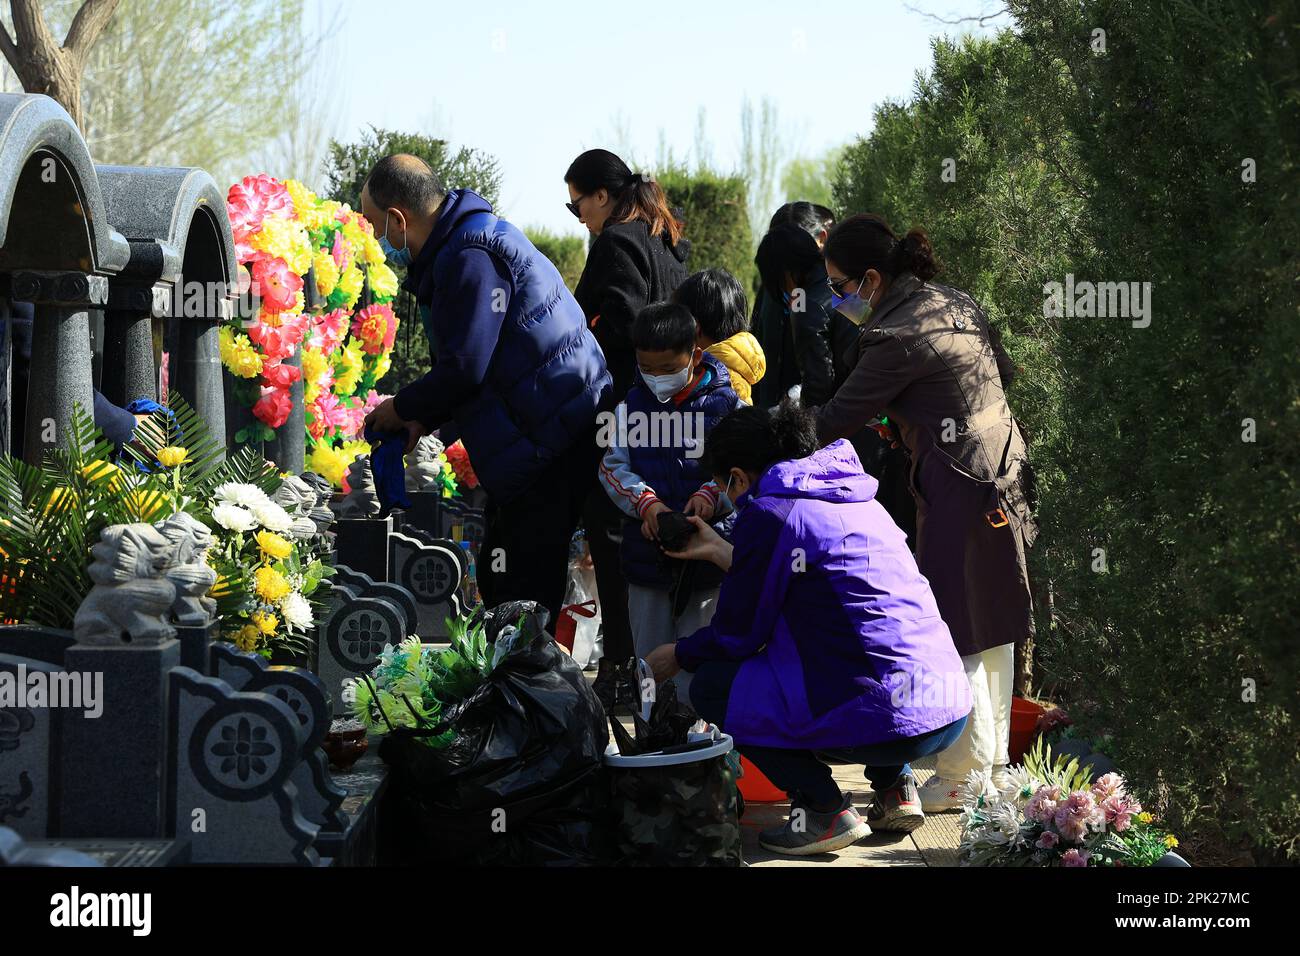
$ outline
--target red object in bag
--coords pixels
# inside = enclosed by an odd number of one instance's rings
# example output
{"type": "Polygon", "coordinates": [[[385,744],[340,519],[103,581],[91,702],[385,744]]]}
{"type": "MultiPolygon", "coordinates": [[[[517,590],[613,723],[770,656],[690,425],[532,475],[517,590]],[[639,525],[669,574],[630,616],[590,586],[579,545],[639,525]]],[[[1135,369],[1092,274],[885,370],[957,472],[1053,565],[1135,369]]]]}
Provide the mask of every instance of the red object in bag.
{"type": "Polygon", "coordinates": [[[577,618],[579,616],[590,619],[596,616],[596,601],[592,599],[578,604],[568,605],[561,609],[555,632],[555,641],[572,654],[576,634],[577,618]]]}

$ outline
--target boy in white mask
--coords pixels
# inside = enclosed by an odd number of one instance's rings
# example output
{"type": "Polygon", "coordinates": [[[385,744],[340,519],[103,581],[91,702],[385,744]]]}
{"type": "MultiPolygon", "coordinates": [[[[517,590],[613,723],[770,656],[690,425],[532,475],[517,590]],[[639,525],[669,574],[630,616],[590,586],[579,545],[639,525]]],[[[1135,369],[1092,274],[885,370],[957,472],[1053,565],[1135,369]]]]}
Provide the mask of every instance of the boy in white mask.
{"type": "MultiPolygon", "coordinates": [[[[597,440],[606,449],[600,469],[601,485],[626,518],[620,554],[623,573],[628,580],[629,612],[636,654],[641,657],[658,646],[693,632],[711,620],[722,572],[706,562],[691,562],[689,568],[662,555],[660,518],[670,512],[697,515],[707,521],[730,512],[730,504],[699,463],[706,435],[718,421],[741,404],[724,363],[696,346],[697,325],[689,310],[680,304],[649,305],[638,314],[631,331],[637,359],[635,382],[613,414],[602,419],[597,440]]],[[[679,692],[684,692],[690,675],[683,672],[676,677],[679,692]]]]}

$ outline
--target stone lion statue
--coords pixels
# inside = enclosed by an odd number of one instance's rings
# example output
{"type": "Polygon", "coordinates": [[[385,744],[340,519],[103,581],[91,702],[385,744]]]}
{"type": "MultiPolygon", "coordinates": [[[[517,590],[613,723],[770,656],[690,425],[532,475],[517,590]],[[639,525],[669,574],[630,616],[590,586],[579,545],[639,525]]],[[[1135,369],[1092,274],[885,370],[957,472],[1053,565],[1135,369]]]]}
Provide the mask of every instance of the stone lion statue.
{"type": "Polygon", "coordinates": [[[171,557],[163,574],[176,588],[178,593],[171,609],[177,622],[186,625],[204,625],[216,616],[216,601],[206,596],[217,580],[217,572],[206,563],[206,552],[214,540],[210,530],[194,516],[181,512],[153,525],[172,545],[171,557]]]}
{"type": "Polygon", "coordinates": [[[177,599],[177,587],[164,575],[177,547],[158,529],[148,524],[135,523],[111,526],[102,530],[100,541],[91,548],[92,562],[88,570],[93,586],[74,617],[74,635],[79,643],[93,645],[118,645],[123,643],[158,644],[175,636],[175,629],[166,619],[177,599]]]}

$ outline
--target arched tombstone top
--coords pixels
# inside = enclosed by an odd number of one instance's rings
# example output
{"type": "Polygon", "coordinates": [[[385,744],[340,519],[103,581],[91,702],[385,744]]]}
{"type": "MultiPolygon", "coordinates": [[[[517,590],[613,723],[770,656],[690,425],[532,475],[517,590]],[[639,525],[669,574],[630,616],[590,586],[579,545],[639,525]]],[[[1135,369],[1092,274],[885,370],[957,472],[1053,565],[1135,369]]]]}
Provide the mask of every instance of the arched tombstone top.
{"type": "Polygon", "coordinates": [[[238,272],[234,241],[224,196],[208,172],[197,168],[100,165],[96,167],[109,220],[131,245],[131,259],[126,271],[131,277],[147,281],[176,282],[180,280],[225,284],[231,295],[235,295],[238,272]]]}
{"type": "Polygon", "coordinates": [[[125,238],[112,228],[107,217],[96,173],[83,137],[66,111],[54,100],[45,95],[0,93],[0,272],[33,271],[73,271],[98,275],[117,273],[128,264],[131,249],[125,238]]]}

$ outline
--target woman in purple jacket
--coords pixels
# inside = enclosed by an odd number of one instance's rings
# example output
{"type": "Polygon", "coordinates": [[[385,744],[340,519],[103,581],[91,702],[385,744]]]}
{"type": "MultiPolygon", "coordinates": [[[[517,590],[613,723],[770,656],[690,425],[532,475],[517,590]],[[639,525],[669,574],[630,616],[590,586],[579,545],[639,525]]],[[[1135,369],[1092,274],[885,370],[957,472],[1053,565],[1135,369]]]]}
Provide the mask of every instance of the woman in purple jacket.
{"type": "Polygon", "coordinates": [[[692,546],[673,557],[710,560],[726,571],[713,620],[692,635],[658,648],[646,659],[660,681],[683,669],[693,672],[690,697],[697,711],[733,736],[739,749],[776,785],[792,794],[792,815],[785,825],[762,831],[760,844],[788,856],[839,850],[876,830],[910,831],[924,821],[909,761],[943,750],[959,737],[971,707],[969,682],[926,580],[919,572],[902,533],[874,498],[878,482],[865,474],[853,447],[843,439],[819,450],[814,417],[788,400],[775,414],[758,407],[741,408],[724,418],[707,437],[704,459],[709,471],[735,502],[738,513],[731,543],[698,520],[692,546]],[[827,762],[862,764],[876,794],[864,820],[835,782],[827,762]]]}

